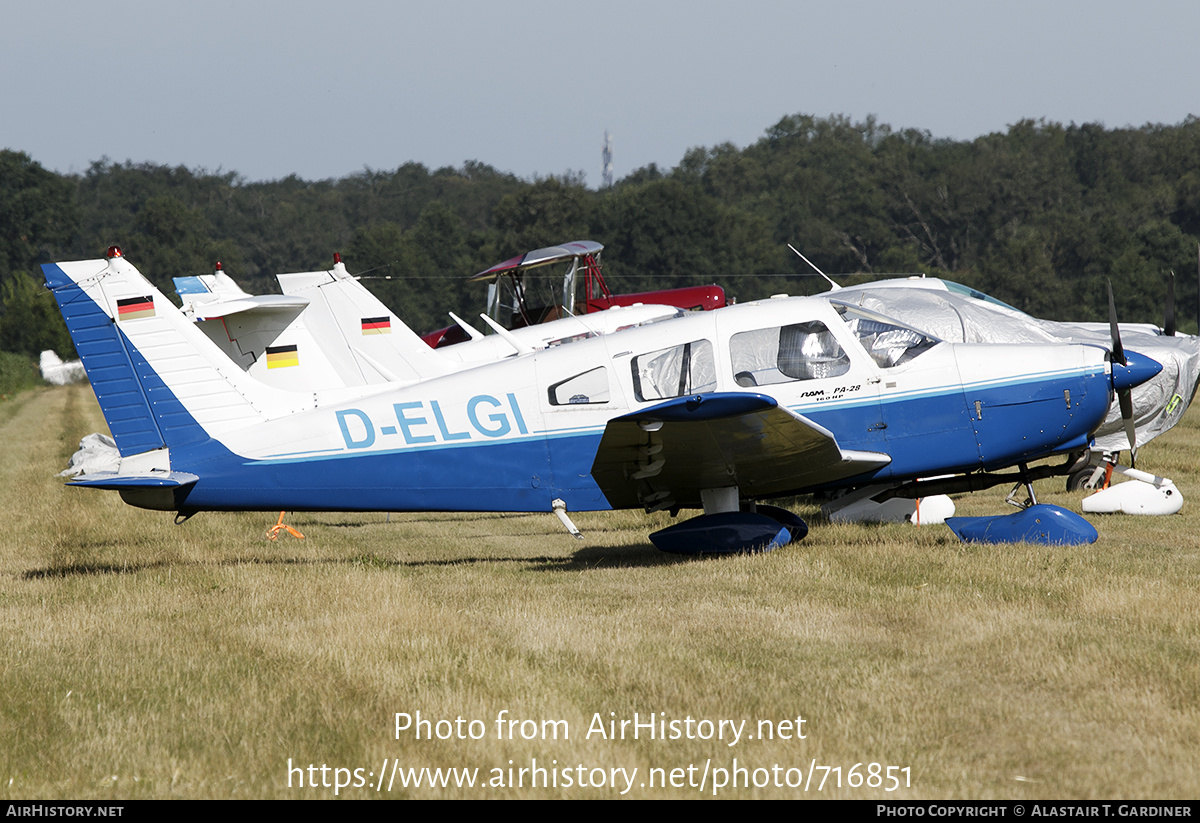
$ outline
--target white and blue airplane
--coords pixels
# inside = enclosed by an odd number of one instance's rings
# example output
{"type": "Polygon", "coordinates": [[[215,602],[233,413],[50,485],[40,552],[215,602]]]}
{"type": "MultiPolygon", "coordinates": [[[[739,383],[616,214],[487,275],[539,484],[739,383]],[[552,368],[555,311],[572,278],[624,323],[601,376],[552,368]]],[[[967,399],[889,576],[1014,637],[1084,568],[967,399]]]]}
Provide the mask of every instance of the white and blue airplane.
{"type": "MultiPolygon", "coordinates": [[[[1105,422],[1096,431],[1089,461],[1067,478],[1067,489],[1099,489],[1081,501],[1084,512],[1120,512],[1139,515],[1170,515],[1183,507],[1183,496],[1171,479],[1135,469],[1137,450],[1176,425],[1184,417],[1200,383],[1200,337],[1178,334],[1174,327],[1173,282],[1169,281],[1170,294],[1163,328],[1147,324],[1117,324],[1110,287],[1110,319],[1108,323],[1073,323],[1037,319],[978,291],[950,281],[922,276],[886,280],[834,289],[825,295],[887,316],[947,341],[986,343],[1066,342],[1105,345],[1113,339],[1114,330],[1125,342],[1163,367],[1156,376],[1114,399],[1105,422]],[[1110,485],[1114,472],[1136,482],[1110,485]],[[1119,454],[1128,449],[1130,467],[1119,465],[1119,454]]],[[[899,500],[888,501],[884,510],[847,496],[845,514],[883,516],[890,512],[906,513],[899,500]]],[[[879,490],[856,490],[856,494],[869,499],[879,490]]],[[[827,516],[841,516],[831,511],[834,504],[826,505],[827,516]]]]}
{"type": "MultiPolygon", "coordinates": [[[[1111,395],[1153,377],[1159,364],[1128,351],[1124,365],[1099,346],[1062,344],[1012,346],[946,343],[855,306],[821,298],[774,298],[671,319],[410,382],[362,385],[319,391],[288,391],[265,384],[241,369],[113,248],[107,258],[43,265],[47,285],[54,293],[120,452],[118,470],[81,475],[72,485],[117,490],[133,506],[176,512],[182,520],[200,511],[471,511],[556,512],[568,524],[567,512],[629,508],[651,511],[703,508],[705,514],[651,535],[653,543],[670,551],[740,551],[781,545],[808,532],[799,517],[756,502],[782,496],[887,482],[903,497],[926,493],[918,478],[941,476],[934,493],[964,491],[1067,472],[1108,412],[1111,395]],[[1030,461],[1066,454],[1064,465],[1029,466],[1030,461]]],[[[977,524],[984,539],[1095,540],[1095,531],[1082,518],[1052,506],[1033,506],[1022,523],[977,524]]]]}

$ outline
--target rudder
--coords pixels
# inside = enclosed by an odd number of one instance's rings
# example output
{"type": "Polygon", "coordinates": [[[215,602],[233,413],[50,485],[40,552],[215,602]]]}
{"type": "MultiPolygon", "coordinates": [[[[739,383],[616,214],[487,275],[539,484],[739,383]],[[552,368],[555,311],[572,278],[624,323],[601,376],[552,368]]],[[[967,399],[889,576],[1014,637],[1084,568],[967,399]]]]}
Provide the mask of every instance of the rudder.
{"type": "Polygon", "coordinates": [[[42,265],[47,285],[54,294],[122,457],[166,447],[189,445],[285,413],[311,407],[314,399],[269,388],[246,376],[114,248],[107,259],[42,265]]]}

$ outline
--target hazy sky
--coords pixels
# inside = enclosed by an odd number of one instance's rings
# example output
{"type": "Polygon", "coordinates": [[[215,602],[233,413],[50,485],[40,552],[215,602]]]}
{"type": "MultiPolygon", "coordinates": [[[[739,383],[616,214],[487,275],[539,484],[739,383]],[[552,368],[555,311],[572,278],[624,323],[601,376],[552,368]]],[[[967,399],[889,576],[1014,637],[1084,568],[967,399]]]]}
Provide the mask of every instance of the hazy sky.
{"type": "Polygon", "coordinates": [[[22,151],[53,170],[80,172],[100,157],[238,172],[249,180],[334,177],[416,161],[433,168],[474,159],[523,177],[583,171],[590,186],[600,184],[603,132],[613,133],[616,178],[649,163],[674,167],[688,148],[727,142],[748,146],[787,113],[843,114],[962,140],[1000,130],[1023,118],[1117,126],[1179,122],[1198,109],[1200,3],[1189,0],[1071,0],[803,2],[612,0],[606,2],[325,0],[172,2],[55,0],[0,0],[0,146],[22,151]]]}

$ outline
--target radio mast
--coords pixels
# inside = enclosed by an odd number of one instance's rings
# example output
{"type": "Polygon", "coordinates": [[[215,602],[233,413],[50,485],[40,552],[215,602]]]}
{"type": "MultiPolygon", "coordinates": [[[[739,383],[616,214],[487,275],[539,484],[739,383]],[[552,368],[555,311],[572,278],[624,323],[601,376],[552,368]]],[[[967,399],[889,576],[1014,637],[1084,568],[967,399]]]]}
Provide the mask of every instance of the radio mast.
{"type": "Polygon", "coordinates": [[[613,185],[612,141],[612,137],[606,129],[604,137],[604,143],[602,151],[602,160],[603,164],[602,173],[602,186],[606,188],[613,185]]]}

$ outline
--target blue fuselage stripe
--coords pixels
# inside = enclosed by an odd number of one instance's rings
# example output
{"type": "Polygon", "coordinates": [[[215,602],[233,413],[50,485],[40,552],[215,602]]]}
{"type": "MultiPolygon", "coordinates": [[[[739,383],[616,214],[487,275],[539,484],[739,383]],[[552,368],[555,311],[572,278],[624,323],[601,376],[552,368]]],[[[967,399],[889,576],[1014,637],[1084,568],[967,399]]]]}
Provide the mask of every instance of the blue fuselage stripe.
{"type": "MultiPolygon", "coordinates": [[[[403,449],[285,456],[259,461],[236,456],[214,442],[172,450],[172,468],[200,476],[182,503],[186,509],[271,509],[351,511],[549,511],[554,498],[564,499],[571,511],[609,509],[608,502],[589,474],[603,430],[572,430],[484,443],[422,445],[403,449]]],[[[885,452],[893,457],[890,465],[870,475],[873,480],[899,479],[1003,466],[1050,451],[1063,452],[1087,445],[1090,420],[1100,419],[1091,405],[1108,406],[1102,375],[1080,374],[1075,377],[1074,406],[1069,408],[1062,397],[1063,377],[1026,393],[1022,402],[1012,403],[1013,394],[1001,387],[972,392],[980,400],[983,418],[975,420],[961,392],[955,391],[891,402],[806,410],[807,418],[838,433],[843,448],[885,452]],[[1027,434],[1041,430],[1040,438],[1027,434]]]]}

